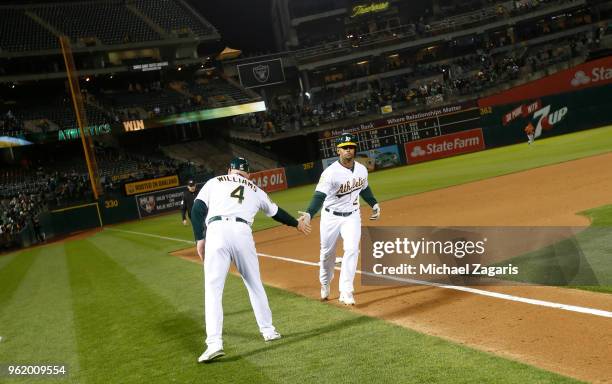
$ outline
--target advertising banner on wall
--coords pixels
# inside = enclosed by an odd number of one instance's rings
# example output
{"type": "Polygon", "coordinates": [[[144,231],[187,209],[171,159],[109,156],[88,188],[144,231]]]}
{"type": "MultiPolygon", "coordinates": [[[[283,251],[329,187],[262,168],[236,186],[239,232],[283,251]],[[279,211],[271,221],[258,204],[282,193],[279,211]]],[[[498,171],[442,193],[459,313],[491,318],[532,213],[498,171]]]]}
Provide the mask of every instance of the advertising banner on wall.
{"type": "MultiPolygon", "coordinates": [[[[366,151],[357,152],[355,160],[366,166],[369,172],[376,170],[399,165],[401,162],[398,145],[391,145],[389,146],[381,147],[366,151]]],[[[322,160],[323,170],[334,162],[338,160],[338,157],[330,157],[322,160]]]]}
{"type": "Polygon", "coordinates": [[[570,111],[568,107],[564,105],[555,105],[551,104],[543,105],[541,100],[537,100],[530,103],[520,105],[511,111],[502,116],[502,124],[506,126],[514,122],[517,125],[522,128],[523,132],[537,138],[541,136],[544,131],[551,130],[556,125],[564,121],[566,116],[570,111]]]}
{"type": "Polygon", "coordinates": [[[139,215],[141,218],[155,215],[179,209],[181,204],[183,193],[187,187],[178,187],[165,190],[135,196],[137,206],[139,215]]]}
{"type": "Polygon", "coordinates": [[[405,153],[408,164],[416,163],[448,157],[461,154],[479,151],[485,149],[485,144],[482,129],[474,129],[417,141],[405,143],[405,153]]]}
{"type": "Polygon", "coordinates": [[[367,151],[369,155],[374,161],[376,170],[395,166],[400,165],[400,161],[399,147],[396,145],[391,145],[389,146],[381,147],[367,151]]]}
{"type": "MultiPolygon", "coordinates": [[[[183,193],[186,189],[185,185],[180,187],[172,188],[160,191],[144,194],[134,196],[140,218],[151,216],[179,209],[182,201],[183,193]]],[[[205,183],[196,183],[196,195],[202,187],[205,183]]]]}
{"type": "Polygon", "coordinates": [[[606,85],[532,99],[527,99],[514,103],[497,106],[480,108],[489,112],[481,117],[482,128],[487,148],[491,148],[520,143],[528,143],[528,134],[532,143],[534,139],[545,138],[588,129],[600,127],[612,124],[612,111],[610,107],[610,96],[612,92],[612,83],[606,85]]]}
{"type": "Polygon", "coordinates": [[[480,107],[499,105],[519,102],[525,100],[539,98],[543,96],[566,92],[570,92],[588,88],[612,83],[612,56],[592,61],[591,61],[526,84],[512,88],[501,93],[480,99],[478,103],[480,107]]]}
{"type": "Polygon", "coordinates": [[[268,193],[287,189],[287,180],[284,168],[278,168],[274,169],[267,170],[251,173],[249,176],[250,180],[252,181],[259,187],[268,193]]]}
{"type": "Polygon", "coordinates": [[[179,185],[179,179],[177,175],[168,176],[152,179],[143,180],[124,184],[125,192],[127,196],[148,192],[159,190],[166,189],[170,187],[175,187],[179,185]]]}

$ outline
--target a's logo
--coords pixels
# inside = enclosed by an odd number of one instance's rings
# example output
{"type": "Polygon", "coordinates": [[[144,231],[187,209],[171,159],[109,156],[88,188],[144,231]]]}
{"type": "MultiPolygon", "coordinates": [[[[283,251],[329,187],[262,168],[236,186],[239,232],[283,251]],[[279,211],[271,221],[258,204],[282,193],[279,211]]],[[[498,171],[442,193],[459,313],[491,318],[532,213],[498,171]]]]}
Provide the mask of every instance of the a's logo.
{"type": "Polygon", "coordinates": [[[413,159],[414,158],[426,155],[426,151],[421,148],[421,147],[417,145],[417,146],[414,147],[410,155],[413,159]]]}
{"type": "Polygon", "coordinates": [[[584,71],[577,71],[574,76],[574,77],[571,81],[571,86],[576,87],[587,84],[591,81],[591,78],[584,73],[584,71]]]}
{"type": "Polygon", "coordinates": [[[254,75],[257,81],[261,82],[262,83],[267,82],[269,77],[270,71],[269,65],[258,65],[252,69],[254,75]]]}
{"type": "Polygon", "coordinates": [[[346,136],[344,141],[346,142],[350,142],[351,137],[350,136],[346,136]]]}

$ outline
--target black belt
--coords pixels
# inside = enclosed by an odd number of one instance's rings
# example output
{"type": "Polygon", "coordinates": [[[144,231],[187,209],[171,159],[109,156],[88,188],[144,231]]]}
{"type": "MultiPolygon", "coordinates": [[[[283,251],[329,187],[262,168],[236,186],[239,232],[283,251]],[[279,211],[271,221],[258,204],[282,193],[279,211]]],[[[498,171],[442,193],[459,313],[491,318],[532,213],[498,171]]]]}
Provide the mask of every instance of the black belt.
{"type": "Polygon", "coordinates": [[[341,212],[331,211],[330,209],[326,208],[325,207],[325,211],[332,213],[334,215],[344,217],[350,216],[352,213],[356,212],[356,210],[349,212],[341,212]]]}
{"type": "Polygon", "coordinates": [[[218,215],[220,216],[215,216],[211,217],[208,221],[208,225],[213,222],[225,219],[230,220],[234,220],[237,222],[241,222],[249,225],[251,224],[247,221],[239,217],[230,217],[222,216],[218,215]]]}

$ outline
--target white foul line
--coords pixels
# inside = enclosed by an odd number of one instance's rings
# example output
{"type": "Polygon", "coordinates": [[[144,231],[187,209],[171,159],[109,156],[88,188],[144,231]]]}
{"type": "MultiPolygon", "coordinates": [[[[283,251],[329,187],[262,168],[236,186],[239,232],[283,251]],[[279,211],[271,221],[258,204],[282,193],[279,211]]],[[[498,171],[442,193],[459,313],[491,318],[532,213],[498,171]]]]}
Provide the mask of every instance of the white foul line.
{"type": "MultiPolygon", "coordinates": [[[[383,279],[418,285],[434,286],[439,288],[455,290],[512,301],[547,307],[588,314],[605,317],[612,318],[612,312],[608,311],[585,307],[576,306],[546,301],[521,297],[462,286],[449,285],[413,279],[403,278],[391,276],[378,275],[373,273],[357,270],[356,273],[383,279]]],[[[314,266],[319,266],[319,263],[310,262],[283,257],[269,255],[261,253],[258,253],[259,256],[285,261],[314,266]]],[[[339,266],[334,269],[340,270],[339,266]]]]}
{"type": "Polygon", "coordinates": [[[114,228],[104,227],[104,230],[120,232],[134,234],[138,235],[152,237],[167,240],[176,241],[190,244],[195,245],[195,243],[196,242],[187,240],[169,237],[162,236],[158,235],[139,232],[133,231],[116,229],[114,228]]]}
{"type": "MultiPolygon", "coordinates": [[[[580,313],[589,314],[603,317],[612,318],[612,312],[593,308],[570,305],[516,296],[467,287],[441,284],[432,282],[389,276],[382,276],[369,272],[357,270],[356,273],[379,278],[406,283],[419,285],[434,286],[440,288],[460,291],[511,301],[519,302],[534,305],[580,313]]],[[[139,232],[123,230],[105,227],[105,230],[127,233],[192,244],[192,246],[195,242],[182,239],[168,237],[139,232]]],[[[258,253],[259,256],[298,264],[319,267],[319,263],[312,262],[294,259],[286,257],[275,256],[262,253],[258,253]]],[[[340,270],[339,266],[334,269],[340,270]]]]}

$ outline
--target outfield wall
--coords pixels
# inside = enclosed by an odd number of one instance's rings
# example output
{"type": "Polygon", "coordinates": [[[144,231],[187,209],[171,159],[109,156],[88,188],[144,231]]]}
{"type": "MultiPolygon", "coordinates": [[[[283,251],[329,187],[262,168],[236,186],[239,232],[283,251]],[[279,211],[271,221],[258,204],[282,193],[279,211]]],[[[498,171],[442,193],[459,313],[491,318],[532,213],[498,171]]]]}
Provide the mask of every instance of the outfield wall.
{"type": "Polygon", "coordinates": [[[99,207],[98,203],[90,203],[54,210],[41,215],[41,225],[47,239],[59,236],[64,236],[81,231],[100,227],[104,224],[99,207]]]}
{"type": "Polygon", "coordinates": [[[490,113],[484,114],[481,118],[481,123],[484,133],[486,148],[490,148],[514,144],[527,141],[525,130],[531,123],[536,135],[536,139],[554,136],[612,124],[612,85],[605,85],[561,94],[531,99],[522,102],[493,107],[489,109],[490,113]]]}

